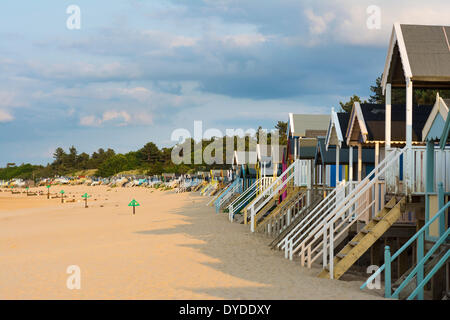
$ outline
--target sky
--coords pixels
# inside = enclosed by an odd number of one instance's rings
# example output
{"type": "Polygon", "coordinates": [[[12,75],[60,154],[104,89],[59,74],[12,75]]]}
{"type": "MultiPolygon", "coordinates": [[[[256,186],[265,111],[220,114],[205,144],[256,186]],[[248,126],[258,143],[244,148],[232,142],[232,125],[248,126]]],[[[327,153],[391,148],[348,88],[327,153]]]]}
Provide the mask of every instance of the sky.
{"type": "Polygon", "coordinates": [[[0,168],[9,162],[45,164],[52,161],[52,155],[57,146],[66,149],[73,145],[81,152],[91,153],[99,148],[114,148],[118,153],[136,150],[151,140],[161,147],[172,146],[171,133],[182,127],[193,133],[194,121],[203,121],[203,129],[216,128],[223,132],[227,129],[273,128],[278,120],[287,121],[289,112],[325,114],[355,93],[366,99],[370,94],[369,88],[383,71],[389,39],[394,22],[417,24],[448,24],[450,1],[423,0],[337,0],[183,0],[124,0],[118,1],[94,0],[44,0],[34,1],[17,0],[0,2],[0,168]],[[66,11],[71,4],[80,8],[80,29],[68,29],[67,21],[72,15],[66,11]],[[368,28],[367,23],[373,17],[370,5],[380,8],[380,28],[368,28]]]}

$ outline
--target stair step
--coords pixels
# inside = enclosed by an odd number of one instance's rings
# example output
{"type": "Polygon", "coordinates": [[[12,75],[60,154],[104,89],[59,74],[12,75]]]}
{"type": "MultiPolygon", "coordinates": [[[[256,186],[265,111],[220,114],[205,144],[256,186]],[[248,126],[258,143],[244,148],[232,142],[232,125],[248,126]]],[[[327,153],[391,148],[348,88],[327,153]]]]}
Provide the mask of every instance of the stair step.
{"type": "Polygon", "coordinates": [[[348,243],[352,246],[357,246],[359,243],[359,241],[351,241],[348,243]]]}
{"type": "Polygon", "coordinates": [[[367,234],[371,231],[367,229],[365,228],[361,230],[361,233],[367,234]]]}
{"type": "Polygon", "coordinates": [[[346,254],[342,253],[338,253],[336,256],[342,259],[345,258],[346,254]]]}
{"type": "Polygon", "coordinates": [[[378,222],[382,220],[384,218],[380,217],[377,216],[372,219],[377,222],[378,222]]]}

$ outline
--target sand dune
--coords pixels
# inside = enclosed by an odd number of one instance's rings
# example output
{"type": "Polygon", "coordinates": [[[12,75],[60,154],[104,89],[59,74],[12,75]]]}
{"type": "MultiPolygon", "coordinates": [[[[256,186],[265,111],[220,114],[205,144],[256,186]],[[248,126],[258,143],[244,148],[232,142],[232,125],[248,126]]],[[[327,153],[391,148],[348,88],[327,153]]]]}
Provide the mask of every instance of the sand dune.
{"type": "Polygon", "coordinates": [[[191,193],[177,194],[141,188],[118,188],[74,186],[54,187],[51,191],[57,193],[62,187],[66,192],[66,196],[77,202],[61,204],[59,199],[47,200],[45,196],[27,197],[23,194],[0,193],[0,299],[377,299],[381,296],[374,292],[360,292],[359,287],[361,281],[338,281],[319,279],[315,277],[318,271],[301,268],[298,263],[286,260],[278,253],[267,248],[268,239],[250,233],[244,225],[230,224],[224,214],[216,215],[212,208],[205,206],[207,199],[191,193]],[[81,290],[69,290],[65,284],[69,275],[65,272],[69,265],[78,265],[81,270],[81,290]],[[127,206],[133,197],[141,204],[133,217],[131,208],[127,206]],[[84,192],[90,193],[89,208],[85,209],[81,197],[84,192]]]}

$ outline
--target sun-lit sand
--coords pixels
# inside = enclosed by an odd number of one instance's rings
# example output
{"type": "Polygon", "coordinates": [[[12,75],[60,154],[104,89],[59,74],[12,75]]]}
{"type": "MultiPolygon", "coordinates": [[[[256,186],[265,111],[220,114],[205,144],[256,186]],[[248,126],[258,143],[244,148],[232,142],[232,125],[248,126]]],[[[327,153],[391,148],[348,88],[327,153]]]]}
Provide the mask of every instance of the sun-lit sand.
{"type": "Polygon", "coordinates": [[[374,292],[363,292],[359,290],[360,281],[336,281],[315,278],[318,269],[301,268],[298,263],[284,259],[281,253],[270,250],[267,246],[268,239],[260,235],[251,235],[246,226],[229,223],[225,214],[215,214],[212,208],[206,206],[207,198],[192,193],[178,194],[142,188],[118,188],[74,186],[54,187],[50,190],[55,194],[64,188],[67,198],[77,202],[61,204],[60,199],[47,200],[46,196],[28,197],[24,194],[12,194],[3,190],[0,194],[0,299],[375,299],[381,297],[374,292]],[[81,267],[81,290],[69,290],[65,284],[69,275],[65,271],[70,264],[81,267]],[[141,204],[134,217],[128,204],[134,197],[141,204]],[[88,201],[89,208],[85,208],[81,195],[86,192],[93,196],[88,201]]]}

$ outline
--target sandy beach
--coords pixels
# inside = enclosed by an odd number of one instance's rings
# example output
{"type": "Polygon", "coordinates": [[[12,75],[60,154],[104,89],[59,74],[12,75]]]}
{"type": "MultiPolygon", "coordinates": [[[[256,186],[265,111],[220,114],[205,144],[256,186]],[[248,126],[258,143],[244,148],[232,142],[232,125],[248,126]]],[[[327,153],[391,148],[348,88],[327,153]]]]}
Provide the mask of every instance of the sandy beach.
{"type": "Polygon", "coordinates": [[[178,194],[143,188],[108,188],[104,186],[56,186],[51,189],[54,194],[64,188],[66,197],[77,201],[62,204],[60,199],[47,200],[46,196],[28,197],[24,194],[12,194],[3,190],[0,194],[0,299],[377,299],[382,297],[374,292],[363,292],[358,289],[362,280],[346,281],[316,279],[318,269],[301,268],[297,262],[284,259],[281,252],[270,250],[266,244],[270,241],[263,236],[251,234],[246,226],[229,223],[225,214],[215,214],[213,208],[205,206],[209,198],[193,193],[178,194]],[[78,265],[81,271],[81,290],[69,290],[65,284],[70,275],[65,272],[69,265],[78,265]],[[140,204],[134,216],[128,204],[134,197],[140,204]],[[85,209],[81,195],[86,192],[92,196],[85,209]]]}

